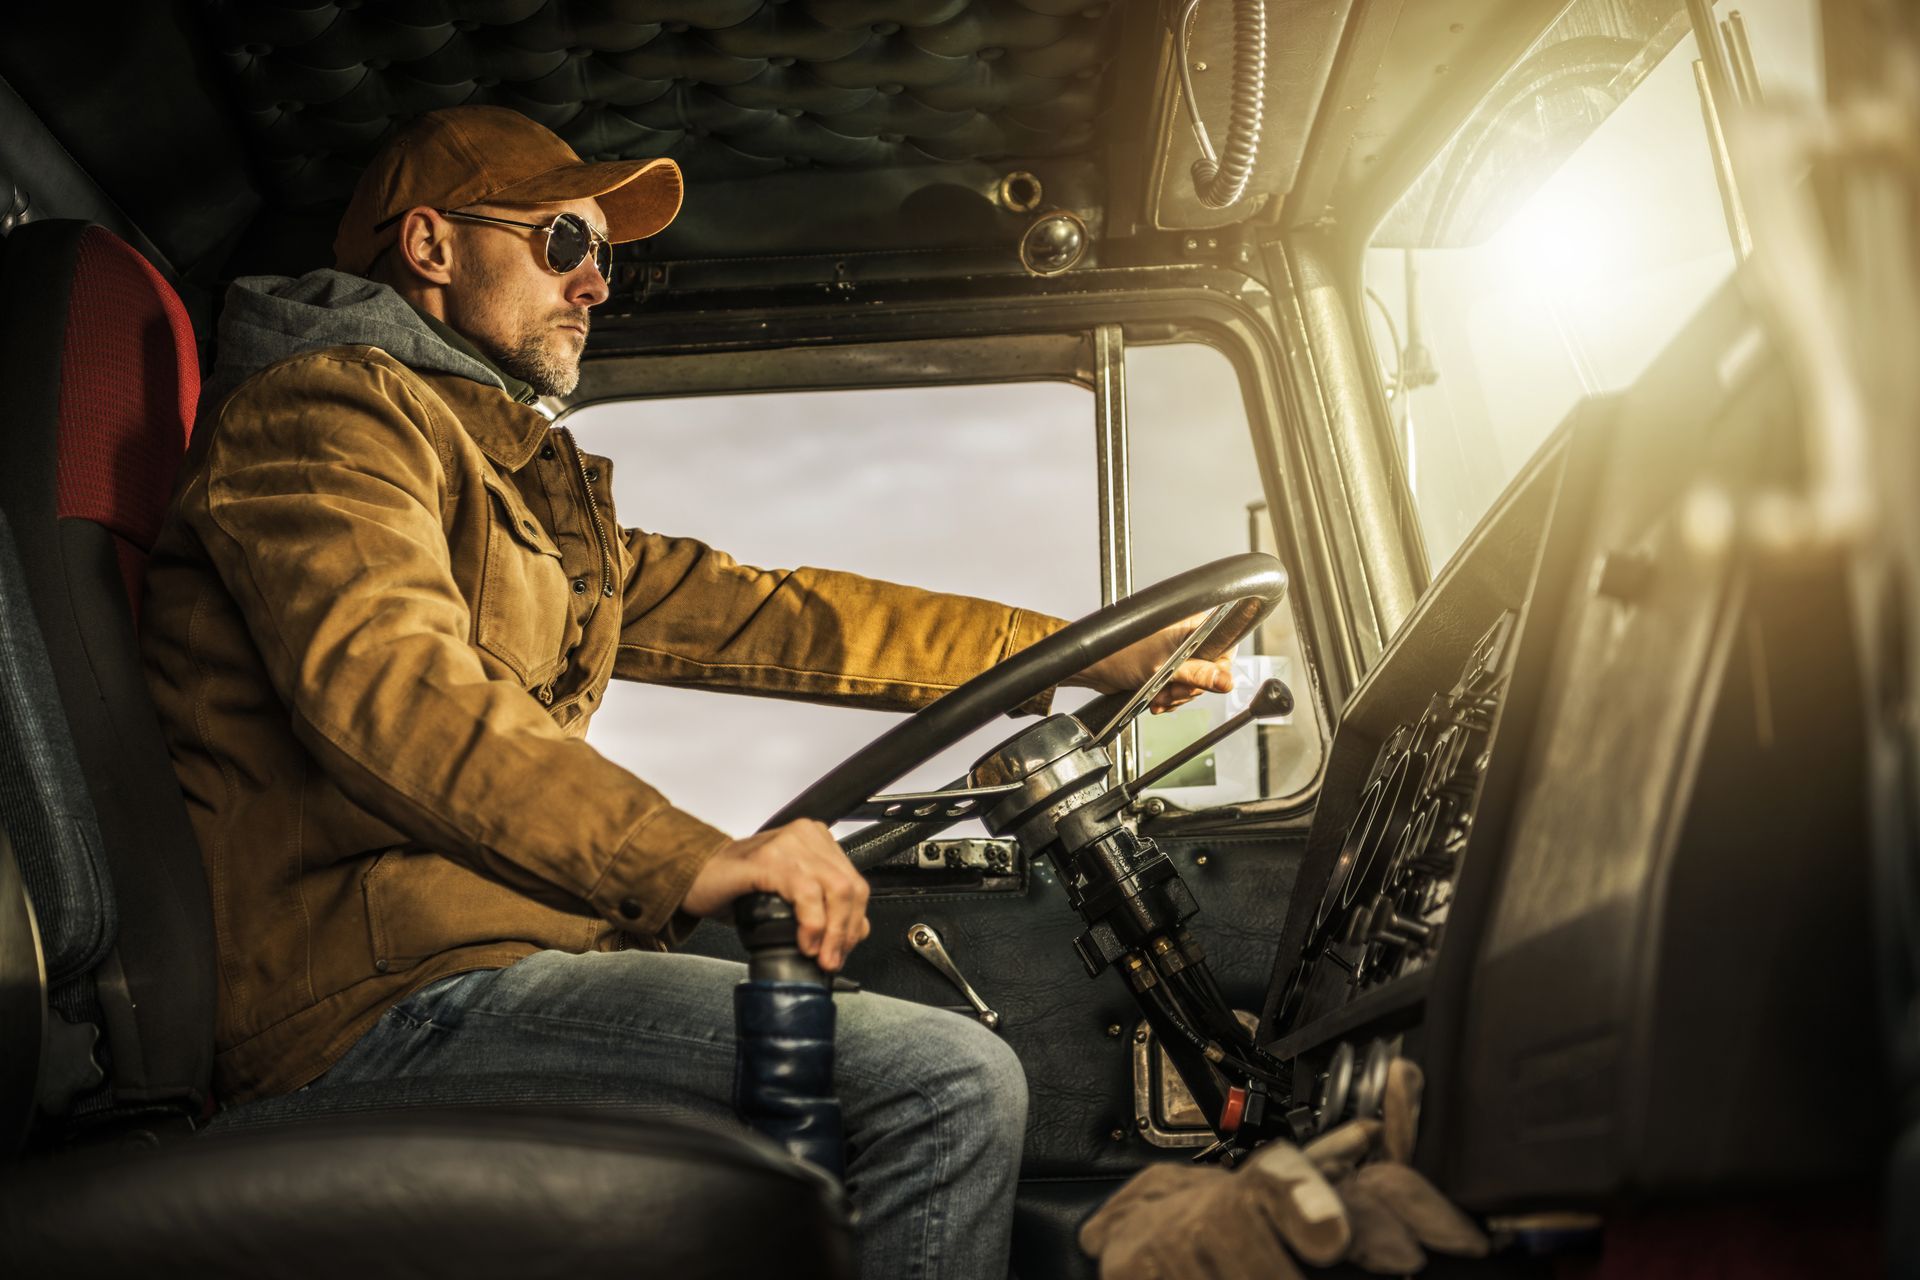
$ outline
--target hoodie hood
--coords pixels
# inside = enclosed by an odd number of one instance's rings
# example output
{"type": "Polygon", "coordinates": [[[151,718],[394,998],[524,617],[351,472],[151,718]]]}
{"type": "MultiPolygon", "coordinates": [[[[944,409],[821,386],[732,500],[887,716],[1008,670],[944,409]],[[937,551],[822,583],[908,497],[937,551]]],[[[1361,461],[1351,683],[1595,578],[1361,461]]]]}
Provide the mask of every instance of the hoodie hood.
{"type": "Polygon", "coordinates": [[[486,363],[450,346],[407,301],[386,284],[331,269],[320,269],[299,277],[259,276],[237,278],[229,288],[219,323],[216,362],[202,398],[211,405],[268,365],[305,352],[347,345],[375,346],[416,371],[452,374],[506,390],[501,378],[486,363]]]}

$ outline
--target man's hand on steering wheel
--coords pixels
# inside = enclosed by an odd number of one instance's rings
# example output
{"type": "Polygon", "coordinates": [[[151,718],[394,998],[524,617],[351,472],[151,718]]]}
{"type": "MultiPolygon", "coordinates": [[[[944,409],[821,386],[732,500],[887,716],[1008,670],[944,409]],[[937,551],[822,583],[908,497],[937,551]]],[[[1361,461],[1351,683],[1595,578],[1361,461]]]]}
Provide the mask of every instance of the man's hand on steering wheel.
{"type": "Polygon", "coordinates": [[[810,819],[799,819],[725,845],[697,874],[682,903],[682,910],[701,917],[723,914],[739,897],[752,892],[773,892],[793,904],[799,949],[830,973],[837,972],[854,946],[870,934],[866,913],[870,885],[849,861],[824,824],[810,819]]]}
{"type": "MultiPolygon", "coordinates": [[[[1206,614],[1199,614],[1170,626],[1100,660],[1067,683],[1107,693],[1130,693],[1141,687],[1182,642],[1204,621],[1206,614]]],[[[1233,688],[1230,652],[1215,660],[1189,659],[1180,666],[1148,706],[1155,715],[1178,707],[1206,692],[1227,693],[1233,688]]]]}

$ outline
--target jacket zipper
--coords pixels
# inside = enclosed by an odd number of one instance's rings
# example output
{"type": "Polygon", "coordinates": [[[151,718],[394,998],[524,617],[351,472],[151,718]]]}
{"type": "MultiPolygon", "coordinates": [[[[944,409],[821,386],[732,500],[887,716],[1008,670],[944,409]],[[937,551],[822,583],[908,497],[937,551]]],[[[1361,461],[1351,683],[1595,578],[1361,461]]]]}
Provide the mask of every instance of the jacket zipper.
{"type": "MultiPolygon", "coordinates": [[[[612,579],[612,558],[603,527],[600,512],[582,455],[569,429],[560,428],[575,464],[575,472],[579,479],[585,498],[601,559],[602,598],[610,598],[615,594],[612,579]]],[[[592,617],[598,606],[597,600],[589,612],[588,619],[592,617]]]]}

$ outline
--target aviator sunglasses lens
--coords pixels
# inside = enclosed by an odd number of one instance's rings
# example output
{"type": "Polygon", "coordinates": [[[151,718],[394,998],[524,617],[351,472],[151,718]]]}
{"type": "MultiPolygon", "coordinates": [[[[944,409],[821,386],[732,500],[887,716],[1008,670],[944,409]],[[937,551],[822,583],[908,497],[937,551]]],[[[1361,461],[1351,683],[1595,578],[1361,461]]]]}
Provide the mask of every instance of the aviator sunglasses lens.
{"type": "Polygon", "coordinates": [[[583,218],[573,214],[561,214],[549,229],[547,251],[549,267],[563,275],[577,268],[590,250],[594,253],[596,267],[603,278],[611,279],[611,245],[595,235],[583,218]]]}
{"type": "Polygon", "coordinates": [[[548,231],[547,248],[548,265],[555,271],[564,274],[576,268],[587,254],[592,238],[584,221],[574,214],[563,214],[558,216],[548,231]]]}

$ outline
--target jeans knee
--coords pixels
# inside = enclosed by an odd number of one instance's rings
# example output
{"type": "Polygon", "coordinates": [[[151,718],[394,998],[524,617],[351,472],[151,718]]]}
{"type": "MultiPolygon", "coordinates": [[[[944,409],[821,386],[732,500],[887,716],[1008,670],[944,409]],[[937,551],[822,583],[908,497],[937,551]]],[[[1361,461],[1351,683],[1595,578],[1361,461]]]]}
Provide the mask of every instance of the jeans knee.
{"type": "Polygon", "coordinates": [[[996,1145],[1011,1145],[1017,1150],[1024,1137],[1028,1107],[1027,1079],[1018,1057],[1002,1038],[976,1025],[965,1039],[964,1052],[955,1054],[952,1077],[956,1103],[965,1113],[978,1118],[978,1130],[996,1145]]]}

